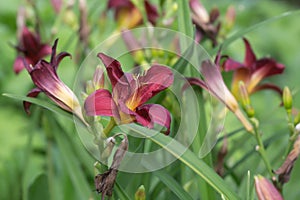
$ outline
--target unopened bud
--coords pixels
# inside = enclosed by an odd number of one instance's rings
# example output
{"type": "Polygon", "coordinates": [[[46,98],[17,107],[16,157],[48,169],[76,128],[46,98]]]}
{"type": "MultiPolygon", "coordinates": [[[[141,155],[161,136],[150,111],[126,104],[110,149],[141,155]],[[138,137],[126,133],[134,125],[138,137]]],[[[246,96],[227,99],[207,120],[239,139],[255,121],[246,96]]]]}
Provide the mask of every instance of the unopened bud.
{"type": "Polygon", "coordinates": [[[294,124],[295,126],[300,123],[300,112],[298,112],[298,113],[294,119],[294,124]]]}
{"type": "Polygon", "coordinates": [[[88,95],[94,92],[95,90],[94,86],[91,80],[88,80],[86,83],[86,87],[85,91],[86,89],[86,94],[88,94],[88,95]]]}
{"type": "Polygon", "coordinates": [[[290,91],[288,87],[285,87],[283,91],[283,102],[284,106],[287,111],[287,112],[291,112],[292,106],[292,96],[290,91]]]}
{"type": "Polygon", "coordinates": [[[274,200],[283,200],[283,199],[281,195],[277,189],[275,187],[269,180],[262,176],[259,175],[254,177],[255,181],[255,187],[257,196],[259,200],[271,199],[274,200]]]}
{"type": "Polygon", "coordinates": [[[135,194],[135,200],[145,200],[146,198],[145,189],[143,185],[141,185],[138,189],[135,194]]]}
{"type": "Polygon", "coordinates": [[[71,27],[74,30],[78,29],[78,24],[77,17],[73,11],[71,6],[70,8],[67,9],[64,13],[63,19],[64,23],[71,27]]]}
{"type": "Polygon", "coordinates": [[[99,66],[98,66],[95,71],[94,73],[93,80],[94,91],[100,89],[104,88],[104,80],[103,71],[101,67],[99,66]]]}
{"type": "Polygon", "coordinates": [[[106,146],[102,153],[101,154],[101,158],[104,159],[108,158],[110,156],[115,144],[115,138],[113,137],[109,137],[106,141],[106,146]]]}
{"type": "Polygon", "coordinates": [[[255,111],[251,105],[250,99],[248,93],[247,89],[244,83],[245,82],[240,81],[239,84],[239,93],[240,99],[242,106],[248,117],[252,118],[254,116],[255,112],[255,111]]]}

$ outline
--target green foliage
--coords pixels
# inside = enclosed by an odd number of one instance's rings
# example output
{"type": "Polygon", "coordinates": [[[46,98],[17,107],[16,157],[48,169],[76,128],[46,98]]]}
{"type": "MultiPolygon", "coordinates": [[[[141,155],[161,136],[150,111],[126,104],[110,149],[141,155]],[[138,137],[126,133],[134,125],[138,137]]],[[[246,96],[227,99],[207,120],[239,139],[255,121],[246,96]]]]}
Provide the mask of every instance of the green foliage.
{"type": "MultiPolygon", "coordinates": [[[[41,199],[49,200],[72,199],[101,199],[95,191],[94,178],[96,172],[93,165],[96,160],[92,151],[82,144],[73,123],[73,115],[59,108],[43,95],[36,99],[26,97],[27,92],[34,87],[27,72],[23,71],[18,75],[14,74],[12,68],[16,54],[12,46],[17,44],[16,12],[19,6],[23,5],[29,10],[27,24],[33,28],[34,20],[32,7],[27,1],[0,2],[0,51],[1,57],[0,80],[0,97],[0,199],[7,200],[26,199],[30,200],[41,199]],[[31,116],[27,116],[22,107],[23,100],[33,103],[31,116]]],[[[175,145],[168,146],[172,138],[162,134],[150,136],[152,131],[135,124],[128,125],[124,127],[148,139],[131,139],[130,150],[142,152],[146,149],[164,148],[178,160],[165,168],[151,173],[133,174],[119,172],[115,185],[112,199],[133,199],[136,191],[141,185],[145,186],[146,199],[198,199],[205,196],[205,192],[217,199],[253,199],[254,193],[253,176],[259,173],[268,176],[264,163],[255,150],[256,140],[240,128],[240,123],[230,114],[226,119],[225,125],[227,134],[220,136],[215,147],[209,155],[212,159],[211,163],[198,157],[199,144],[194,145],[181,154],[184,145],[175,140],[175,145]],[[217,155],[223,144],[225,137],[228,141],[228,152],[225,159],[223,179],[214,170],[214,164],[218,162],[217,155]],[[216,191],[216,196],[210,191],[216,191]]],[[[240,38],[247,37],[251,42],[259,58],[270,55],[287,66],[285,74],[266,80],[282,87],[287,85],[291,89],[294,107],[300,109],[299,80],[299,13],[298,8],[284,1],[218,1],[203,1],[203,5],[207,8],[219,7],[223,17],[229,4],[236,7],[236,24],[229,34],[219,46],[212,48],[207,40],[203,45],[210,48],[209,52],[214,55],[221,46],[223,52],[242,62],[244,49],[240,38]]],[[[73,8],[76,24],[72,26],[66,22],[66,12],[55,14],[49,1],[36,1],[41,22],[41,32],[43,41],[51,44],[55,38],[59,38],[59,51],[69,51],[73,56],[72,60],[65,59],[58,73],[62,80],[71,88],[76,73],[83,59],[89,52],[81,46],[77,36],[79,11],[77,2],[73,8]]],[[[286,113],[280,105],[281,101],[277,94],[266,90],[251,96],[251,100],[261,126],[262,142],[266,149],[266,155],[275,171],[284,162],[282,157],[289,140],[289,132],[286,113]]],[[[105,8],[105,2],[88,1],[88,19],[91,25],[89,46],[90,50],[113,34],[117,25],[113,18],[113,13],[109,11],[105,19],[101,15],[105,8]]],[[[173,24],[169,28],[183,33],[189,37],[194,37],[195,28],[191,21],[188,0],[167,0],[163,1],[153,0],[155,4],[167,7],[177,3],[178,7],[173,24]]],[[[300,177],[300,163],[297,159],[289,183],[283,186],[283,196],[287,199],[297,199],[300,194],[298,181],[300,177]]],[[[185,71],[188,67],[188,61],[180,57],[171,67],[183,73],[198,76],[191,71],[185,71]]],[[[190,55],[193,50],[185,41],[180,41],[180,45],[186,50],[182,54],[190,55]]],[[[164,94],[159,97],[159,101],[168,104],[171,100],[164,94]]],[[[233,74],[225,74],[225,82],[230,83],[233,74]]],[[[124,59],[125,63],[131,66],[133,61],[124,59]]],[[[122,129],[115,128],[112,133],[116,133],[122,129]]],[[[203,108],[205,114],[206,105],[202,104],[203,108]]],[[[175,113],[175,107],[169,106],[175,113]]],[[[161,27],[163,19],[159,20],[161,27]]],[[[205,100],[206,96],[199,96],[205,100]]],[[[143,12],[144,22],[146,17],[143,12]]]]}

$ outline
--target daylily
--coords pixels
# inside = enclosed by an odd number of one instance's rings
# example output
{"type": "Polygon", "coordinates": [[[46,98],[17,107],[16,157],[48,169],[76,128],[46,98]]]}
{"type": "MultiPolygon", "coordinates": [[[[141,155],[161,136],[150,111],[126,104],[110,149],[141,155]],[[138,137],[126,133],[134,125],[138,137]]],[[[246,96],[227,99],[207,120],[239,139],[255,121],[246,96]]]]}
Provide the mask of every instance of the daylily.
{"type": "Polygon", "coordinates": [[[163,126],[167,128],[166,134],[170,133],[169,132],[171,119],[169,111],[162,106],[157,104],[145,104],[148,100],[158,93],[167,88],[173,83],[173,73],[169,68],[158,65],[154,65],[142,75],[136,75],[129,73],[125,73],[122,71],[121,64],[116,60],[100,52],[98,56],[102,61],[105,66],[109,78],[112,85],[112,92],[105,89],[99,89],[87,97],[84,105],[87,116],[111,116],[115,118],[118,123],[123,124],[136,122],[146,127],[151,128],[156,124],[163,126]]]}
{"type": "Polygon", "coordinates": [[[242,113],[240,108],[236,99],[229,90],[225,84],[218,66],[214,64],[210,61],[207,60],[203,62],[200,70],[204,78],[204,80],[203,80],[199,78],[187,78],[188,82],[192,85],[196,85],[208,91],[209,92],[223,103],[224,103],[229,110],[235,114],[238,119],[242,122],[247,131],[252,132],[253,128],[252,126],[242,113]]]}
{"type": "Polygon", "coordinates": [[[259,200],[283,200],[283,198],[279,192],[275,187],[269,180],[262,176],[259,175],[254,177],[255,181],[255,187],[257,196],[259,200]]]}
{"type": "MultiPolygon", "coordinates": [[[[81,119],[83,119],[81,109],[81,107],[77,98],[70,88],[63,83],[59,78],[56,72],[59,64],[63,58],[67,56],[72,56],[66,52],[62,52],[56,55],[56,49],[58,40],[55,40],[52,50],[51,58],[50,63],[44,60],[40,60],[37,64],[33,65],[29,64],[24,61],[24,64],[30,75],[36,87],[29,92],[27,96],[30,97],[36,97],[41,92],[45,93],[50,99],[63,109],[74,114],[81,119]]],[[[24,101],[24,107],[25,111],[29,114],[31,110],[29,110],[31,103],[24,101]]]]}
{"type": "Polygon", "coordinates": [[[207,37],[212,41],[214,46],[217,45],[217,36],[219,32],[221,26],[221,22],[216,22],[220,14],[218,9],[217,8],[210,10],[212,11],[208,14],[207,10],[204,7],[200,2],[199,0],[190,0],[189,3],[191,11],[193,23],[196,25],[196,41],[199,42],[201,41],[203,37],[207,37]]]}
{"type": "MultiPolygon", "coordinates": [[[[143,19],[142,14],[136,6],[129,0],[109,0],[108,2],[107,9],[111,9],[115,11],[115,19],[118,23],[120,29],[130,29],[135,27],[141,24],[143,19]]],[[[144,8],[146,12],[148,20],[153,24],[155,24],[158,17],[158,12],[155,6],[151,4],[150,4],[148,0],[143,0],[144,4],[144,8]]]]}
{"type": "Polygon", "coordinates": [[[17,57],[14,62],[13,68],[14,68],[15,73],[19,73],[25,66],[24,65],[23,59],[25,59],[26,63],[29,65],[34,65],[41,59],[46,56],[51,54],[51,48],[48,44],[42,43],[39,35],[34,33],[30,32],[27,27],[23,26],[21,34],[20,39],[18,46],[16,46],[16,50],[17,50],[19,55],[17,57]]]}
{"type": "Polygon", "coordinates": [[[231,90],[235,97],[239,99],[239,81],[243,81],[246,87],[249,95],[259,90],[266,89],[271,89],[276,91],[281,94],[282,90],[278,86],[271,84],[265,83],[267,84],[258,84],[266,77],[274,75],[283,73],[285,67],[283,64],[277,63],[274,59],[270,58],[265,58],[257,59],[254,53],[248,40],[244,38],[243,40],[245,45],[246,51],[244,61],[245,62],[241,63],[230,58],[229,58],[224,62],[223,67],[225,71],[229,71],[233,70],[234,72],[232,84],[232,88],[231,90]]]}

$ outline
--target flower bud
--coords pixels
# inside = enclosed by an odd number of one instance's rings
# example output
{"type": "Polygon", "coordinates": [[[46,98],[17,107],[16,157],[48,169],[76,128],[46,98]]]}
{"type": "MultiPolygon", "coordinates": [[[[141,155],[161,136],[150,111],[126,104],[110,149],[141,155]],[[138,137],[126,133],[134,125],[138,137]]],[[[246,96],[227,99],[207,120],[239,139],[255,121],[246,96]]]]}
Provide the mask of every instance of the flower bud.
{"type": "Polygon", "coordinates": [[[88,95],[94,92],[95,90],[94,86],[91,80],[88,80],[86,83],[86,87],[85,91],[86,89],[86,94],[88,94],[88,95]]]}
{"type": "Polygon", "coordinates": [[[104,88],[104,80],[103,71],[101,67],[99,66],[98,65],[94,73],[93,79],[92,83],[93,82],[94,89],[93,93],[96,90],[104,88]]]}
{"type": "Polygon", "coordinates": [[[298,112],[298,113],[294,119],[294,124],[295,126],[300,123],[300,112],[298,112]]]}
{"type": "Polygon", "coordinates": [[[252,106],[251,105],[250,99],[248,93],[247,89],[244,83],[245,82],[240,81],[239,84],[239,93],[240,99],[242,106],[248,117],[250,117],[250,118],[254,116],[255,112],[252,106]]]}
{"type": "Polygon", "coordinates": [[[277,200],[283,200],[282,196],[281,195],[275,187],[269,180],[262,176],[259,175],[254,177],[255,181],[255,187],[257,196],[259,200],[264,200],[268,199],[277,200]]]}
{"type": "Polygon", "coordinates": [[[290,91],[288,87],[285,87],[283,91],[283,102],[284,106],[287,111],[287,112],[291,112],[292,106],[292,96],[290,91]]]}
{"type": "Polygon", "coordinates": [[[135,194],[135,200],[145,200],[146,198],[145,189],[143,185],[141,185],[138,189],[135,194]]]}
{"type": "Polygon", "coordinates": [[[115,139],[114,137],[111,137],[107,138],[106,142],[106,146],[101,155],[101,158],[104,159],[108,158],[110,156],[115,144],[115,139]]]}

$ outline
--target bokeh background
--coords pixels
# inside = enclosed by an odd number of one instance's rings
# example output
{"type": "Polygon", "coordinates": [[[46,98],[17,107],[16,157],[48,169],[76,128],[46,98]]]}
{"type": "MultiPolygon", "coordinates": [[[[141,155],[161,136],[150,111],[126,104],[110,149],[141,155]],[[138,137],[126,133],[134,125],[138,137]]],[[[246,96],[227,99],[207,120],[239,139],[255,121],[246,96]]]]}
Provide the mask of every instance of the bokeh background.
{"type": "MultiPolygon", "coordinates": [[[[51,150],[52,160],[44,156],[49,148],[56,143],[45,143],[45,135],[38,124],[39,114],[27,116],[22,107],[22,102],[0,95],[0,199],[20,199],[23,193],[24,188],[28,188],[29,199],[38,199],[39,194],[43,194],[43,199],[48,199],[50,195],[43,185],[47,185],[47,181],[43,175],[49,162],[55,162],[59,170],[61,186],[57,191],[65,191],[58,195],[66,199],[77,198],[73,183],[75,174],[68,170],[73,168],[63,167],[69,164],[64,162],[64,157],[59,150],[51,150]]],[[[236,22],[229,35],[233,35],[237,32],[258,25],[244,35],[251,43],[258,58],[266,56],[272,56],[278,61],[286,65],[285,74],[267,79],[282,87],[289,86],[294,95],[294,106],[300,109],[300,36],[299,13],[283,17],[283,13],[299,10],[300,6],[299,1],[263,0],[244,1],[224,0],[214,1],[203,0],[203,4],[209,9],[215,7],[220,8],[221,13],[225,13],[227,7],[232,4],[236,10],[236,22]],[[269,19],[277,15],[278,19],[259,25],[269,19]]],[[[0,94],[5,93],[24,95],[33,87],[30,77],[25,70],[16,76],[13,71],[13,63],[17,54],[13,46],[17,44],[16,16],[19,6],[30,7],[26,1],[9,0],[11,1],[0,1],[0,94]]],[[[264,131],[264,139],[270,138],[267,151],[274,166],[280,167],[280,157],[283,153],[284,146],[287,144],[288,134],[285,111],[279,107],[281,101],[277,94],[270,91],[266,91],[255,94],[251,97],[264,131]]],[[[49,1],[36,1],[43,24],[41,29],[43,41],[53,43],[53,37],[49,27],[55,24],[55,37],[60,40],[58,49],[76,55],[77,45],[78,40],[74,33],[78,26],[75,22],[78,16],[78,8],[64,16],[55,14],[49,1]],[[66,20],[68,25],[59,22],[66,20]]],[[[228,168],[232,167],[230,163],[243,158],[240,164],[235,167],[232,176],[228,177],[228,181],[235,182],[234,177],[242,177],[248,169],[254,169],[259,172],[263,167],[253,152],[254,140],[245,135],[237,134],[229,145],[229,155],[228,168]],[[249,156],[244,156],[250,152],[249,156]]],[[[114,23],[111,15],[104,20],[101,15],[107,1],[92,0],[88,2],[89,20],[95,22],[91,37],[91,43],[96,46],[113,32],[114,26],[107,26],[114,23]]],[[[299,185],[300,175],[300,161],[298,160],[295,165],[290,182],[284,186],[285,199],[297,199],[300,195],[299,185]]],[[[64,59],[64,66],[58,72],[62,78],[71,88],[79,65],[76,56],[71,59],[64,59]]],[[[227,47],[223,52],[238,60],[242,61],[244,54],[244,46],[240,38],[227,47]]],[[[72,135],[67,135],[65,141],[72,137],[77,146],[78,159],[85,159],[87,165],[92,166],[94,161],[84,150],[75,131],[72,135]]],[[[229,116],[227,124],[232,130],[241,126],[233,123],[229,116]]],[[[246,183],[246,179],[240,179],[240,193],[244,193],[242,185],[246,183]]],[[[33,110],[37,113],[42,112],[49,112],[35,106],[33,110]]],[[[86,170],[92,173],[92,168],[81,166],[82,171],[86,170]]],[[[70,126],[70,130],[74,129],[71,121],[65,125],[70,126]]],[[[91,189],[94,181],[89,177],[91,189]]],[[[224,75],[229,81],[231,75],[224,75]]],[[[75,159],[73,164],[78,165],[75,159]]]]}

